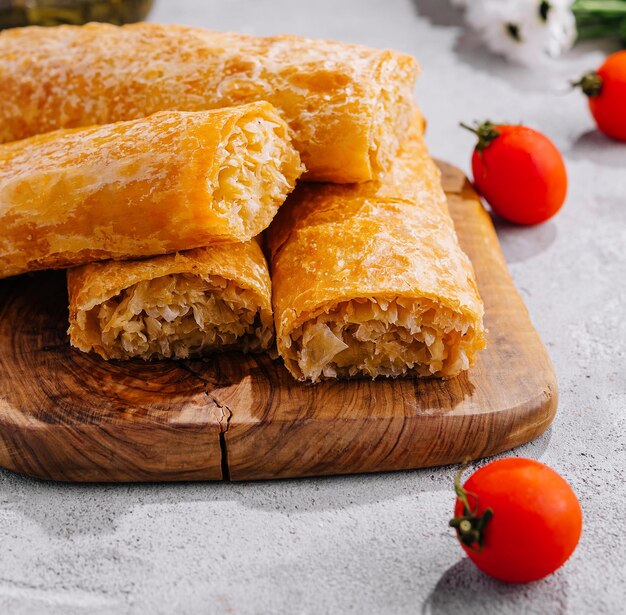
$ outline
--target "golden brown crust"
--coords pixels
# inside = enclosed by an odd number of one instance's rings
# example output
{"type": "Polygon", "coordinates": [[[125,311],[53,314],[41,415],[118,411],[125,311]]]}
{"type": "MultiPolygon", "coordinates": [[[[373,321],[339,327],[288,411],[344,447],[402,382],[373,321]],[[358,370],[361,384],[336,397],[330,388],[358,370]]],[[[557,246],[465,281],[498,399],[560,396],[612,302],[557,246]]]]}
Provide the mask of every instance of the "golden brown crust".
{"type": "Polygon", "coordinates": [[[45,134],[0,146],[0,278],[38,269],[67,267],[105,259],[120,259],[155,255],[207,245],[220,241],[246,241],[265,229],[302,171],[299,156],[290,143],[288,127],[267,102],[204,112],[164,112],[139,120],[45,134]],[[252,179],[241,174],[257,171],[252,179]]]}
{"type": "Polygon", "coordinates": [[[96,312],[100,306],[124,291],[145,281],[151,281],[168,276],[173,277],[179,276],[194,277],[207,281],[222,280],[240,290],[249,292],[259,316],[259,327],[271,332],[265,338],[262,347],[267,348],[274,338],[270,335],[273,330],[271,299],[271,285],[267,263],[257,241],[253,240],[243,243],[225,244],[202,248],[135,261],[109,261],[91,264],[69,270],[67,275],[69,303],[69,333],[72,345],[84,351],[95,351],[105,358],[111,358],[115,356],[112,348],[107,348],[102,342],[102,332],[95,317],[96,312]]]}
{"type": "MultiPolygon", "coordinates": [[[[472,362],[476,351],[484,345],[482,320],[483,308],[470,261],[460,248],[440,183],[440,173],[428,153],[421,136],[421,123],[415,120],[406,143],[388,175],[380,182],[350,186],[300,184],[289,198],[268,230],[268,239],[273,287],[273,300],[278,348],[291,372],[298,378],[303,378],[303,373],[293,359],[293,335],[300,335],[302,325],[324,314],[345,311],[345,305],[352,301],[396,302],[419,301],[435,306],[468,326],[472,339],[466,344],[467,358],[472,362]]],[[[435,375],[456,375],[460,361],[450,371],[438,370],[435,375]]]]}
{"type": "Polygon", "coordinates": [[[344,43],[291,36],[258,37],[207,31],[191,27],[144,24],[119,27],[102,24],[48,28],[24,28],[0,33],[0,141],[12,140],[63,127],[71,127],[138,118],[161,110],[175,109],[192,111],[266,100],[278,108],[295,133],[294,141],[308,170],[308,179],[342,182],[368,181],[387,168],[409,123],[417,64],[409,55],[344,43]]]}

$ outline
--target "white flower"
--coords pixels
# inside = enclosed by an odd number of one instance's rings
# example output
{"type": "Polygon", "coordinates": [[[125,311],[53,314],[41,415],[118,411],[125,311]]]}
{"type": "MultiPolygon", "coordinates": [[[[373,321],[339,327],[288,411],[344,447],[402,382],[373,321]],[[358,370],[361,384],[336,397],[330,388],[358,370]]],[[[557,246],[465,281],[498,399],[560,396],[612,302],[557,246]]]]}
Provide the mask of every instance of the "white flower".
{"type": "Polygon", "coordinates": [[[519,63],[527,65],[538,64],[549,58],[557,57],[571,48],[576,38],[576,23],[571,7],[574,0],[454,0],[458,4],[463,4],[466,10],[466,18],[470,26],[480,34],[489,49],[519,63]]]}

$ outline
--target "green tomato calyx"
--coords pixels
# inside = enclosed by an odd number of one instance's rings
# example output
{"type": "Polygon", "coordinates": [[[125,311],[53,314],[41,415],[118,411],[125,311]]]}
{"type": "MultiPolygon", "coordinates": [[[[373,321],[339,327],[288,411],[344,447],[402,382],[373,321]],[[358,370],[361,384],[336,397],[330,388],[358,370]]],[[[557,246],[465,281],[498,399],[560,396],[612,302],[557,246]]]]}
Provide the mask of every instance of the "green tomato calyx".
{"type": "Polygon", "coordinates": [[[475,134],[478,138],[478,142],[476,146],[477,151],[481,152],[490,145],[492,141],[496,139],[501,134],[496,129],[496,125],[489,121],[483,122],[476,122],[474,127],[462,122],[460,124],[461,127],[475,134]]]}
{"type": "Polygon", "coordinates": [[[489,508],[485,509],[482,514],[478,514],[479,503],[478,498],[475,494],[465,491],[461,484],[461,479],[465,466],[463,466],[456,475],[454,484],[456,495],[463,504],[463,514],[450,520],[449,526],[456,529],[458,539],[465,546],[471,550],[479,553],[483,548],[485,528],[494,515],[493,509],[489,508]],[[468,496],[472,497],[475,503],[473,509],[469,503],[468,496]]]}
{"type": "Polygon", "coordinates": [[[580,87],[587,97],[595,97],[601,94],[603,87],[603,78],[595,71],[590,71],[584,75],[580,80],[572,83],[572,87],[580,87]]]}

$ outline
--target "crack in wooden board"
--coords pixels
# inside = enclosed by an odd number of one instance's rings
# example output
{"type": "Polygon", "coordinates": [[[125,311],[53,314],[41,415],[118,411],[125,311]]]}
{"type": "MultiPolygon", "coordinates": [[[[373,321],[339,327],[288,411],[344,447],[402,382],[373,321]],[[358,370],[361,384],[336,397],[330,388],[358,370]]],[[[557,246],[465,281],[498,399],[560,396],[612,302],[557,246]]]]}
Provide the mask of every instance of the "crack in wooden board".
{"type": "Polygon", "coordinates": [[[63,272],[47,272],[0,281],[0,465],[18,472],[46,479],[79,481],[241,480],[396,470],[445,464],[491,455],[526,442],[540,435],[551,423],[557,406],[557,385],[548,355],[512,282],[490,220],[462,171],[440,162],[450,208],[462,246],[472,259],[486,307],[488,346],[470,372],[452,380],[360,380],[306,385],[294,382],[281,364],[264,355],[247,357],[229,352],[203,360],[178,362],[109,362],[71,349],[67,342],[67,301],[63,272]]]}

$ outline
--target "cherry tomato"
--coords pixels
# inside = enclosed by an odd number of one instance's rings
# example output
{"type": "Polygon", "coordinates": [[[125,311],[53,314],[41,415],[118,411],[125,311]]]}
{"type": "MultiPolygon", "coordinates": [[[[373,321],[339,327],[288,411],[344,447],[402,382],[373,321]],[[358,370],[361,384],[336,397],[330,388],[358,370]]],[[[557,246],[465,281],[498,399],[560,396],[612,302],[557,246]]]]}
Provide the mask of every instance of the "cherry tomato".
{"type": "Polygon", "coordinates": [[[567,176],[564,161],[559,151],[549,139],[538,131],[519,125],[496,125],[486,121],[474,128],[462,125],[478,135],[479,140],[472,157],[472,167],[475,186],[497,215],[518,224],[533,225],[551,218],[562,206],[567,192],[567,176]]]}
{"type": "Polygon", "coordinates": [[[585,75],[574,85],[579,86],[588,97],[589,107],[599,129],[608,136],[621,141],[626,141],[626,50],[615,53],[609,56],[597,71],[593,71],[585,75]]]}
{"type": "Polygon", "coordinates": [[[520,583],[538,580],[557,570],[570,556],[577,546],[582,530],[582,511],[576,496],[566,481],[552,469],[537,461],[520,458],[509,458],[492,462],[476,471],[461,488],[459,475],[456,485],[458,496],[455,508],[455,517],[449,524],[457,528],[457,535],[470,559],[484,572],[502,581],[520,583]]]}

